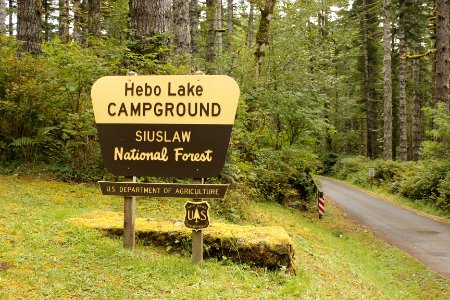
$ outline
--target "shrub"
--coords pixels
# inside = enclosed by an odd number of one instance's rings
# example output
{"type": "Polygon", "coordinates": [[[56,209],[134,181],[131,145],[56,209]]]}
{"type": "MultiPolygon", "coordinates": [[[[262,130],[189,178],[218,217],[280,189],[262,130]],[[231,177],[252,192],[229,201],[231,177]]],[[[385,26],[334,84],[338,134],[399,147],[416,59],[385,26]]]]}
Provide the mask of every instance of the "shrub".
{"type": "Polygon", "coordinates": [[[360,186],[367,187],[368,185],[368,168],[371,164],[369,158],[361,156],[357,156],[355,157],[346,157],[339,159],[332,169],[332,173],[339,179],[347,180],[352,183],[360,186]]]}
{"type": "Polygon", "coordinates": [[[424,162],[421,162],[415,173],[405,179],[400,187],[399,193],[414,200],[423,200],[434,203],[438,206],[444,209],[448,209],[450,204],[449,191],[450,164],[448,162],[435,160],[428,160],[424,162]]]}
{"type": "Polygon", "coordinates": [[[445,176],[441,179],[439,183],[438,188],[439,195],[436,201],[437,206],[438,206],[447,211],[450,211],[450,170],[448,170],[445,176]]]}
{"type": "Polygon", "coordinates": [[[309,152],[302,153],[300,150],[292,148],[285,148],[281,150],[267,149],[260,149],[256,155],[256,159],[254,162],[253,168],[249,175],[249,183],[256,188],[261,195],[265,198],[280,203],[284,203],[293,199],[300,200],[307,200],[313,197],[313,187],[309,174],[312,166],[315,160],[309,152]]]}
{"type": "Polygon", "coordinates": [[[328,153],[323,160],[323,164],[322,173],[323,174],[325,175],[330,174],[333,172],[333,168],[339,160],[339,158],[338,154],[334,153],[328,153]]]}
{"type": "Polygon", "coordinates": [[[417,201],[425,201],[445,210],[450,210],[450,162],[440,159],[429,159],[418,162],[409,162],[387,161],[379,159],[375,160],[370,160],[365,157],[347,157],[338,160],[333,169],[335,176],[342,179],[363,187],[368,187],[369,183],[368,168],[371,167],[375,168],[374,183],[392,193],[397,193],[417,201]]]}

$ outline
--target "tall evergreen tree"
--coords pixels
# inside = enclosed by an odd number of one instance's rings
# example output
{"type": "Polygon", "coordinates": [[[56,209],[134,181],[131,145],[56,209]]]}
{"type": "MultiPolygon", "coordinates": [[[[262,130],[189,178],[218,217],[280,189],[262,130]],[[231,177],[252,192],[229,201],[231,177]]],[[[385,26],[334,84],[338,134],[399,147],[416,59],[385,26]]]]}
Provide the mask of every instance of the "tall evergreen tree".
{"type": "Polygon", "coordinates": [[[192,54],[193,53],[197,53],[198,51],[198,46],[199,30],[198,28],[200,13],[198,6],[198,0],[190,0],[189,8],[189,12],[190,34],[190,46],[192,54]]]}
{"type": "Polygon", "coordinates": [[[100,37],[101,31],[101,24],[102,20],[101,9],[101,0],[88,0],[87,3],[87,33],[89,36],[96,37],[100,37]]]}
{"type": "MultiPolygon", "coordinates": [[[[420,70],[421,68],[421,60],[417,58],[412,60],[412,99],[413,105],[412,128],[412,159],[416,161],[419,159],[420,144],[422,143],[422,117],[421,113],[422,103],[421,80],[420,70]]],[[[423,50],[421,44],[423,36],[421,28],[425,26],[420,24],[423,20],[423,14],[421,6],[417,1],[413,1],[412,10],[415,16],[412,20],[412,40],[413,53],[419,53],[423,50]]]]}
{"type": "Polygon", "coordinates": [[[81,0],[73,0],[73,15],[74,13],[73,22],[73,40],[78,43],[82,43],[83,39],[83,33],[82,29],[83,19],[83,11],[82,7],[83,7],[81,0]]]}
{"type": "Polygon", "coordinates": [[[206,62],[210,63],[214,63],[216,60],[216,46],[217,42],[216,37],[216,15],[218,3],[218,0],[206,0],[206,18],[205,23],[207,34],[206,41],[205,58],[206,62]]]}
{"type": "Polygon", "coordinates": [[[390,7],[391,3],[390,0],[384,0],[383,5],[383,30],[384,52],[383,60],[384,68],[383,96],[384,110],[384,125],[383,138],[384,144],[383,157],[387,160],[391,160],[393,151],[392,146],[392,126],[393,122],[392,109],[392,90],[391,67],[391,26],[390,7]]]}
{"type": "Polygon", "coordinates": [[[18,0],[17,23],[17,38],[23,42],[22,46],[24,50],[28,51],[32,53],[41,53],[41,48],[40,44],[41,40],[42,24],[41,16],[42,6],[40,0],[18,0]]]}
{"type": "Polygon", "coordinates": [[[233,34],[234,24],[233,25],[234,19],[234,11],[233,0],[227,0],[227,45],[228,51],[230,51],[232,38],[233,34]]]}
{"type": "Polygon", "coordinates": [[[8,32],[9,36],[12,36],[14,32],[13,14],[14,8],[14,0],[8,0],[8,7],[9,11],[8,18],[8,32]]]}
{"type": "Polygon", "coordinates": [[[218,0],[216,14],[216,26],[215,24],[216,32],[217,55],[221,56],[223,51],[223,32],[222,28],[223,24],[222,17],[222,11],[223,9],[222,0],[218,0]]]}
{"type": "Polygon", "coordinates": [[[363,88],[363,98],[365,103],[366,113],[367,157],[375,158],[379,155],[378,134],[378,114],[379,92],[377,86],[379,82],[377,75],[379,72],[379,63],[378,44],[376,38],[379,21],[379,16],[374,8],[376,8],[377,2],[373,0],[363,0],[360,2],[354,2],[356,6],[360,5],[360,19],[362,46],[362,58],[363,88]]]}
{"type": "MultiPolygon", "coordinates": [[[[413,108],[412,129],[412,133],[413,137],[412,142],[412,159],[417,161],[419,159],[419,155],[420,145],[422,141],[422,122],[421,111],[422,105],[420,89],[420,59],[416,59],[412,61],[413,66],[412,70],[413,84],[413,90],[412,95],[413,99],[413,108]]],[[[417,53],[420,51],[420,43],[415,40],[413,48],[414,52],[417,53]]]]}
{"type": "Polygon", "coordinates": [[[258,68],[257,67],[258,74],[260,74],[262,62],[266,52],[266,47],[269,41],[269,36],[270,22],[271,22],[275,6],[276,0],[266,0],[264,6],[261,7],[260,11],[261,13],[259,26],[258,31],[256,37],[256,46],[255,55],[258,68]]]}
{"type": "Polygon", "coordinates": [[[153,1],[141,0],[129,0],[129,15],[130,25],[133,43],[131,47],[134,52],[144,54],[149,52],[159,53],[161,59],[163,55],[160,51],[161,46],[165,46],[169,44],[170,41],[168,35],[163,35],[170,31],[171,11],[171,0],[157,0],[153,1]]]}
{"type": "Polygon", "coordinates": [[[169,32],[170,28],[170,24],[171,0],[157,0],[153,1],[139,0],[130,0],[129,4],[130,26],[135,36],[140,37],[152,36],[155,34],[160,34],[169,32]]]}
{"type": "Polygon", "coordinates": [[[254,45],[255,29],[254,30],[255,12],[255,0],[249,0],[249,7],[248,26],[248,36],[247,40],[248,46],[250,49],[253,49],[254,45]]]}
{"type": "Polygon", "coordinates": [[[0,0],[0,35],[1,35],[6,33],[6,22],[5,24],[7,12],[6,9],[6,3],[4,0],[0,0]]]}
{"type": "Polygon", "coordinates": [[[436,56],[435,79],[435,95],[436,101],[446,103],[448,110],[450,110],[449,87],[449,0],[436,0],[436,56]]]}
{"type": "Polygon", "coordinates": [[[191,41],[190,23],[189,14],[189,1],[181,0],[173,0],[173,28],[174,38],[173,42],[175,51],[177,53],[190,53],[191,41]]]}
{"type": "Polygon", "coordinates": [[[406,10],[405,5],[406,5],[405,0],[399,0],[399,17],[398,21],[399,59],[400,57],[399,66],[399,106],[400,128],[400,153],[399,157],[401,161],[406,161],[408,153],[407,132],[407,109],[406,90],[407,68],[407,62],[406,58],[407,52],[407,48],[405,28],[406,24],[405,19],[406,18],[405,14],[406,10]]]}
{"type": "Polygon", "coordinates": [[[62,43],[68,43],[70,38],[69,28],[70,26],[70,18],[69,11],[70,9],[69,4],[69,0],[59,0],[58,4],[59,6],[59,10],[58,31],[58,35],[62,43]]]}

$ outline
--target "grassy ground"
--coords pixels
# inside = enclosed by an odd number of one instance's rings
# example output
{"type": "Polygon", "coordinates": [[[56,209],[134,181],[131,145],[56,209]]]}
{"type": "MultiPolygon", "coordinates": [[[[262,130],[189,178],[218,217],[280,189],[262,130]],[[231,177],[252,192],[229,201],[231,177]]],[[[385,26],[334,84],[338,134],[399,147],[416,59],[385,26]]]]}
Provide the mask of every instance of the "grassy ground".
{"type": "MultiPolygon", "coordinates": [[[[403,253],[379,240],[370,233],[348,220],[336,207],[328,206],[326,218],[318,221],[315,214],[304,213],[267,203],[255,203],[250,205],[246,223],[258,225],[279,225],[285,228],[295,243],[297,258],[297,276],[287,276],[282,273],[250,268],[225,261],[207,260],[200,266],[192,265],[188,256],[167,255],[166,249],[139,244],[134,253],[123,249],[121,239],[108,237],[95,230],[85,229],[71,225],[70,219],[95,210],[122,211],[122,198],[113,196],[102,196],[95,187],[43,181],[35,179],[0,176],[0,299],[28,298],[33,299],[51,298],[118,299],[256,299],[448,299],[450,294],[450,282],[403,253]]],[[[171,199],[145,199],[139,198],[137,214],[141,217],[166,217],[183,219],[185,200],[171,199]]],[[[213,212],[210,219],[224,221],[213,212]]]]}

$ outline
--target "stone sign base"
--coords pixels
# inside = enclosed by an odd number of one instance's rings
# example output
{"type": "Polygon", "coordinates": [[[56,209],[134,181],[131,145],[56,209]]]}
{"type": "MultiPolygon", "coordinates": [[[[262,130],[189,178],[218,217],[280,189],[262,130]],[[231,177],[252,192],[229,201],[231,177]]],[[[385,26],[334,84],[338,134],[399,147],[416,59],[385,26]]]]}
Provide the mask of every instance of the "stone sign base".
{"type": "MultiPolygon", "coordinates": [[[[204,238],[204,258],[214,257],[220,260],[229,259],[237,263],[244,263],[256,267],[262,267],[271,270],[284,270],[289,274],[295,274],[294,246],[292,241],[285,229],[279,226],[267,226],[263,227],[245,226],[213,222],[208,228],[203,230],[204,238]]],[[[183,221],[136,218],[136,235],[142,242],[165,247],[169,252],[184,253],[189,252],[184,247],[190,243],[191,237],[191,229],[185,227],[183,221]]],[[[122,235],[123,217],[120,213],[97,211],[71,220],[74,223],[84,227],[95,228],[116,235],[122,235]]]]}

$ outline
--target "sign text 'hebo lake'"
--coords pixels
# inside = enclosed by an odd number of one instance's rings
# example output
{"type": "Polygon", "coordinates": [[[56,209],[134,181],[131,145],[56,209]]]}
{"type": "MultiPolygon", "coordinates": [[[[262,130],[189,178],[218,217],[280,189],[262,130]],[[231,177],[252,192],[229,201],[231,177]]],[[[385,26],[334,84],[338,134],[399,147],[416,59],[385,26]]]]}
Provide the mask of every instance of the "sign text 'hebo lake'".
{"type": "Polygon", "coordinates": [[[209,177],[218,175],[222,169],[225,162],[227,150],[239,98],[239,87],[231,77],[219,75],[185,75],[159,76],[110,76],[102,77],[94,83],[91,93],[104,164],[107,169],[114,174],[126,176],[194,177],[209,177]]]}

